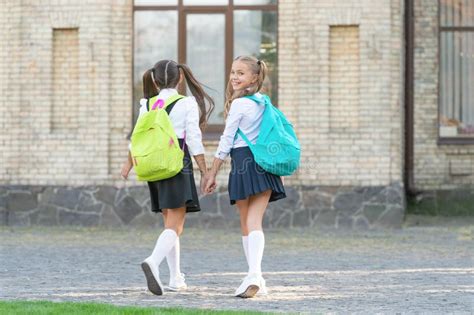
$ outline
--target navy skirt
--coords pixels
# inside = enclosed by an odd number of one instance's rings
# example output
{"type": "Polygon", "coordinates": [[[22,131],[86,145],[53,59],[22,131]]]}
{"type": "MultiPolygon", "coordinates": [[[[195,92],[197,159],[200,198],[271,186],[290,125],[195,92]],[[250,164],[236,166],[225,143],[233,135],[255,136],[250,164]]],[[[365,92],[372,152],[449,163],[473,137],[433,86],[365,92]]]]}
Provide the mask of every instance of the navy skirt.
{"type": "Polygon", "coordinates": [[[285,190],[280,176],[269,173],[264,170],[256,163],[253,155],[249,147],[241,147],[232,149],[230,153],[231,157],[231,171],[229,177],[228,187],[229,191],[230,203],[235,204],[236,200],[243,200],[251,196],[268,190],[272,190],[270,202],[285,198],[286,196],[285,190]]]}
{"type": "MultiPolygon", "coordinates": [[[[171,209],[183,207],[186,207],[186,212],[195,212],[200,211],[200,205],[193,174],[193,164],[187,146],[185,146],[184,151],[183,168],[180,173],[170,178],[152,182],[148,182],[149,192],[150,190],[151,208],[152,212],[162,212],[163,209],[171,209]]],[[[178,139],[181,148],[183,145],[183,139],[178,139]]]]}

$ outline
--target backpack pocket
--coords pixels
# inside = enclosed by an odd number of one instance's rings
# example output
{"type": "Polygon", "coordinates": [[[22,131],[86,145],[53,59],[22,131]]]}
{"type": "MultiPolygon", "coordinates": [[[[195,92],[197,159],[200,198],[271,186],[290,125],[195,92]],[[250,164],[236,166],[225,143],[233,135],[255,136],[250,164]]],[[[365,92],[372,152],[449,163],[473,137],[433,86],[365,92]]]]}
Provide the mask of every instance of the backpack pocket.
{"type": "Polygon", "coordinates": [[[179,148],[179,144],[172,137],[163,137],[164,131],[159,128],[152,128],[142,133],[135,135],[135,146],[132,145],[132,159],[135,171],[139,180],[144,181],[156,181],[172,177],[179,173],[183,167],[184,152],[179,148]]]}
{"type": "Polygon", "coordinates": [[[178,156],[176,159],[167,159],[163,151],[153,151],[146,155],[140,156],[133,156],[134,168],[139,180],[146,181],[155,181],[164,179],[172,177],[179,173],[183,167],[183,154],[180,159],[178,156]]]}

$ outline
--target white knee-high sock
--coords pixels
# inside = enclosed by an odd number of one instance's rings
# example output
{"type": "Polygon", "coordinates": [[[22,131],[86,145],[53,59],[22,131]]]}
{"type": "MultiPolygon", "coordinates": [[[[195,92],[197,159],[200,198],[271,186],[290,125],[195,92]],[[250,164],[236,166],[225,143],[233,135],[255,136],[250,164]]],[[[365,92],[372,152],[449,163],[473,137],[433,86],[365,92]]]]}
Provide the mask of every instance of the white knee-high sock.
{"type": "Polygon", "coordinates": [[[248,256],[248,236],[242,236],[242,243],[244,251],[244,253],[246,258],[247,264],[249,263],[248,256]]]}
{"type": "Polygon", "coordinates": [[[166,258],[170,273],[170,280],[176,278],[176,275],[177,276],[181,275],[180,264],[180,240],[178,236],[172,249],[170,250],[166,256],[166,258]]]}
{"type": "Polygon", "coordinates": [[[249,274],[254,273],[261,276],[261,263],[263,255],[265,242],[264,235],[263,231],[251,231],[248,236],[248,252],[249,270],[249,274]]]}
{"type": "Polygon", "coordinates": [[[154,249],[151,255],[151,257],[158,266],[159,266],[162,261],[166,256],[175,244],[178,236],[174,230],[170,229],[165,229],[160,235],[157,241],[154,249]]]}

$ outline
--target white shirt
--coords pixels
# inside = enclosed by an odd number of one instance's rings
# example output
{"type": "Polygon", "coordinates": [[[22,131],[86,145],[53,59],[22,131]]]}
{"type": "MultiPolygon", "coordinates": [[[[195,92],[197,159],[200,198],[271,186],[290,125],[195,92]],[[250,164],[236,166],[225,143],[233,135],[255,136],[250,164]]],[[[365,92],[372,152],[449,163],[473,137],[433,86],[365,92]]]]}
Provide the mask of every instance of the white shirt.
{"type": "MultiPolygon", "coordinates": [[[[182,139],[184,137],[190,154],[194,156],[200,154],[204,154],[204,147],[202,143],[202,134],[199,125],[199,110],[198,105],[194,97],[186,97],[176,102],[169,115],[173,127],[177,137],[182,139]]],[[[166,88],[168,89],[162,89],[158,95],[158,99],[163,99],[165,102],[169,97],[178,93],[176,89],[166,88]]],[[[147,112],[147,99],[140,99],[140,105],[139,118],[145,113],[147,112]]]]}
{"type": "MultiPolygon", "coordinates": [[[[260,131],[260,127],[265,107],[263,104],[259,104],[247,98],[238,98],[233,101],[227,118],[224,132],[220,139],[220,141],[216,152],[215,157],[224,160],[229,154],[232,148],[235,148],[248,146],[241,136],[237,134],[237,138],[236,135],[238,128],[246,135],[250,142],[254,144],[257,140],[260,131]]],[[[259,92],[256,96],[261,96],[259,92]]]]}

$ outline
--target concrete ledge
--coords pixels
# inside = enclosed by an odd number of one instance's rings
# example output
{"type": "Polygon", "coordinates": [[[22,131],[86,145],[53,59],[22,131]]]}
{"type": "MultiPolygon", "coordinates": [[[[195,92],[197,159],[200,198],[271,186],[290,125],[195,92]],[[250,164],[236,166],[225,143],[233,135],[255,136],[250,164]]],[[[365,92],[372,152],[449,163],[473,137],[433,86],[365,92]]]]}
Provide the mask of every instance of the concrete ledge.
{"type": "MultiPolygon", "coordinates": [[[[50,226],[72,225],[83,226],[157,226],[161,224],[161,216],[151,212],[147,186],[144,185],[118,189],[110,186],[86,187],[6,186],[0,186],[0,225],[15,226],[45,225],[50,226]]],[[[368,229],[376,227],[384,227],[397,228],[401,227],[405,210],[405,196],[401,183],[394,183],[388,186],[364,187],[295,186],[287,188],[287,198],[282,200],[270,203],[264,221],[265,227],[305,227],[326,226],[341,229],[368,229]]],[[[227,191],[221,191],[212,195],[200,197],[202,212],[188,215],[186,221],[187,226],[210,227],[239,227],[239,219],[235,207],[230,206],[227,191]]]]}

